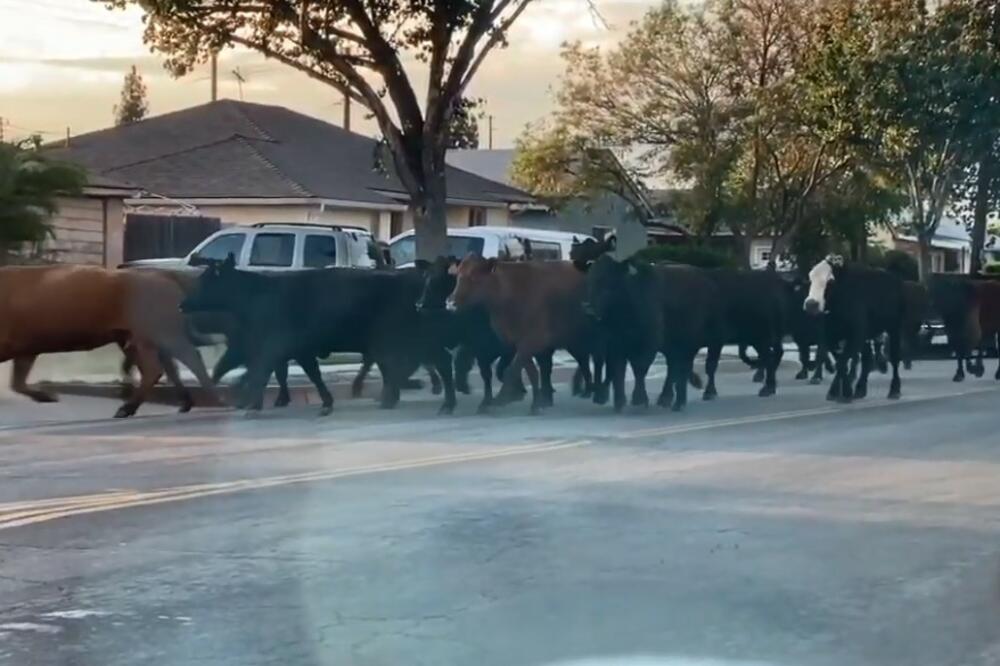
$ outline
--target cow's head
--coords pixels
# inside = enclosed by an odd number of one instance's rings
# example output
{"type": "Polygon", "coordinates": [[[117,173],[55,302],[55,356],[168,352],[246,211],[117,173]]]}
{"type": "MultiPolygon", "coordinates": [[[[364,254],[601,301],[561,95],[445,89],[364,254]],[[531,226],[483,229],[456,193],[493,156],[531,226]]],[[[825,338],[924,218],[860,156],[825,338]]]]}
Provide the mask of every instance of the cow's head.
{"type": "Polygon", "coordinates": [[[194,284],[193,288],[180,304],[181,310],[185,312],[224,311],[232,309],[234,302],[234,298],[241,294],[240,272],[236,270],[234,255],[230,253],[226,260],[209,262],[194,284]]]}
{"type": "Polygon", "coordinates": [[[470,306],[484,303],[489,297],[495,285],[495,273],[497,265],[497,259],[485,259],[476,254],[468,254],[459,264],[450,266],[449,270],[456,278],[455,287],[446,302],[447,309],[452,311],[470,306]]]}
{"type": "Polygon", "coordinates": [[[629,278],[638,276],[640,269],[633,261],[629,260],[618,262],[609,255],[603,254],[592,263],[587,273],[583,309],[589,315],[599,320],[603,320],[611,316],[618,304],[622,302],[626,288],[626,282],[629,278]]]}
{"type": "Polygon", "coordinates": [[[808,313],[813,315],[823,313],[828,305],[828,291],[844,267],[844,260],[842,256],[831,254],[815,265],[809,272],[809,289],[803,305],[804,310],[808,313]]]}
{"type": "Polygon", "coordinates": [[[445,308],[447,300],[454,290],[456,283],[456,274],[459,261],[454,257],[439,257],[433,262],[427,265],[424,271],[424,285],[419,299],[416,304],[417,310],[441,310],[445,308]]]}
{"type": "Polygon", "coordinates": [[[586,238],[581,242],[575,239],[571,247],[570,254],[570,258],[574,265],[580,270],[586,271],[592,263],[605,254],[613,253],[616,249],[617,244],[616,235],[612,232],[599,241],[592,238],[586,238]]]}

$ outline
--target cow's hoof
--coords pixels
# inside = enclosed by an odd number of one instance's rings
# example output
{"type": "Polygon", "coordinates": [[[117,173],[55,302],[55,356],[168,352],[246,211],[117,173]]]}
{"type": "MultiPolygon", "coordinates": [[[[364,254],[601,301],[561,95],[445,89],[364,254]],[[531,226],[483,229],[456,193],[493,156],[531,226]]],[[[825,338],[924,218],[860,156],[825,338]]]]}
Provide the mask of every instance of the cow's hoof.
{"type": "Polygon", "coordinates": [[[631,405],[634,407],[641,407],[645,408],[649,406],[649,402],[648,395],[644,393],[639,394],[633,393],[631,400],[631,405]]]}
{"type": "Polygon", "coordinates": [[[282,408],[287,407],[290,403],[290,397],[286,395],[279,395],[276,399],[273,406],[276,408],[282,408]]]}
{"type": "Polygon", "coordinates": [[[715,400],[718,396],[717,390],[712,389],[706,389],[701,397],[705,401],[710,401],[715,400]]]}
{"type": "Polygon", "coordinates": [[[455,379],[455,390],[460,393],[467,395],[471,393],[471,389],[466,379],[455,379]]]}
{"type": "Polygon", "coordinates": [[[683,412],[685,409],[685,404],[675,404],[671,407],[671,411],[677,413],[683,412]]]}
{"type": "Polygon", "coordinates": [[[606,405],[610,397],[610,395],[607,386],[599,386],[594,389],[592,399],[595,404],[600,405],[606,405]]]}
{"type": "Polygon", "coordinates": [[[764,373],[763,369],[758,368],[753,375],[752,381],[755,383],[762,383],[764,380],[764,373]]]}
{"type": "Polygon", "coordinates": [[[696,372],[692,372],[689,376],[689,383],[692,388],[699,390],[703,388],[703,382],[701,376],[696,372]]]}
{"type": "Polygon", "coordinates": [[[770,397],[776,394],[776,388],[772,386],[768,386],[764,385],[758,392],[758,397],[770,397]]]}
{"type": "Polygon", "coordinates": [[[1000,373],[996,373],[998,374],[995,374],[994,378],[996,381],[1000,381],[1000,373]]]}
{"type": "Polygon", "coordinates": [[[363,383],[352,383],[351,392],[351,398],[358,398],[362,396],[363,390],[363,383]]]}
{"type": "Polygon", "coordinates": [[[673,400],[673,396],[668,394],[661,394],[657,400],[657,406],[664,408],[670,407],[673,400]]]}
{"type": "Polygon", "coordinates": [[[187,401],[180,405],[178,412],[182,414],[187,413],[191,411],[193,407],[193,402],[187,401]]]}
{"type": "Polygon", "coordinates": [[[333,409],[333,405],[331,404],[329,405],[323,405],[319,411],[319,416],[322,417],[328,416],[332,413],[333,409]]]}
{"type": "Polygon", "coordinates": [[[850,404],[852,401],[852,397],[844,396],[838,396],[835,400],[837,403],[842,404],[850,404]]]}
{"type": "Polygon", "coordinates": [[[136,408],[123,405],[115,412],[114,418],[118,419],[131,417],[135,412],[136,408]]]}
{"type": "Polygon", "coordinates": [[[982,378],[984,374],[985,374],[983,369],[978,368],[974,370],[973,369],[972,374],[977,378],[982,378]]]}
{"type": "Polygon", "coordinates": [[[887,397],[890,400],[899,400],[901,396],[901,394],[899,390],[894,390],[896,391],[890,391],[887,397]]]}
{"type": "Polygon", "coordinates": [[[810,378],[809,383],[811,385],[818,385],[822,384],[823,380],[821,377],[817,377],[813,376],[815,377],[810,378]]]}
{"type": "Polygon", "coordinates": [[[804,380],[808,377],[808,373],[806,369],[801,369],[794,377],[794,379],[799,380],[804,380]]]}
{"type": "Polygon", "coordinates": [[[59,402],[59,398],[55,395],[42,390],[32,390],[27,395],[34,401],[40,403],[52,403],[59,402]]]}
{"type": "Polygon", "coordinates": [[[964,381],[965,377],[964,374],[955,374],[952,379],[952,381],[956,383],[960,383],[964,381]]]}
{"type": "Polygon", "coordinates": [[[441,405],[438,412],[439,415],[449,415],[453,414],[455,407],[455,403],[446,403],[441,405]]]}

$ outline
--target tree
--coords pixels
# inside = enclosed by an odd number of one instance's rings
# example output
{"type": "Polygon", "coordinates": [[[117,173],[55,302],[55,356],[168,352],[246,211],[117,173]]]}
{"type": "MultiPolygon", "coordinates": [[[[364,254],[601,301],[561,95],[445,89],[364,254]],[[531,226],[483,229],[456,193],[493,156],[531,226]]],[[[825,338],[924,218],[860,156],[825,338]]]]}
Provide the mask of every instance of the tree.
{"type": "Polygon", "coordinates": [[[528,127],[517,140],[514,160],[511,166],[511,175],[514,183],[557,208],[575,199],[591,199],[606,194],[616,195],[625,201],[639,220],[647,221],[653,216],[639,183],[632,178],[613,151],[594,144],[585,136],[575,135],[564,124],[540,123],[528,127]]]}
{"type": "Polygon", "coordinates": [[[212,52],[231,45],[243,46],[285,64],[346,95],[369,110],[377,122],[398,177],[408,193],[415,216],[418,256],[428,260],[446,253],[446,195],[445,162],[449,122],[462,95],[490,52],[505,44],[508,30],[532,0],[258,0],[94,0],[116,8],[139,5],[145,13],[145,41],[166,55],[167,68],[180,76],[212,52]],[[426,80],[426,92],[421,103],[413,80],[426,80]],[[425,68],[418,77],[411,76],[404,62],[425,68]]]}
{"type": "Polygon", "coordinates": [[[36,145],[29,141],[16,144],[0,143],[0,264],[9,252],[18,250],[24,244],[39,244],[52,234],[48,219],[57,211],[57,196],[78,194],[86,182],[82,171],[75,166],[52,160],[40,153],[36,145]]]}
{"type": "Polygon", "coordinates": [[[456,102],[451,119],[448,125],[448,133],[446,144],[447,149],[479,149],[479,134],[478,121],[483,115],[481,108],[484,100],[462,97],[456,102]]]}
{"type": "Polygon", "coordinates": [[[981,128],[990,112],[989,88],[982,85],[982,55],[966,43],[970,21],[970,4],[961,0],[941,4],[932,12],[922,0],[870,0],[858,3],[847,0],[830,4],[820,18],[802,87],[804,106],[822,135],[854,150],[867,164],[903,178],[908,200],[908,224],[919,240],[921,278],[926,279],[930,273],[930,245],[959,176],[981,153],[981,128]]]}
{"type": "Polygon", "coordinates": [[[130,70],[125,76],[119,105],[114,106],[115,124],[119,126],[142,120],[148,112],[147,90],[141,76],[137,71],[137,68],[133,65],[130,70]]]}

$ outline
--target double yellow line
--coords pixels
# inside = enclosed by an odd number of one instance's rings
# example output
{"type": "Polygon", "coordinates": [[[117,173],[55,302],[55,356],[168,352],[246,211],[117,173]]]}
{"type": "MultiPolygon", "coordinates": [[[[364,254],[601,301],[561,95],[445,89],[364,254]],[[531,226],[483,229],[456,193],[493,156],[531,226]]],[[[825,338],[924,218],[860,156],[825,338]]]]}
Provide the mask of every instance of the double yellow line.
{"type": "Polygon", "coordinates": [[[483,451],[444,455],[304,473],[206,484],[189,485],[149,491],[119,491],[82,496],[0,504],[0,530],[26,526],[72,516],[180,501],[275,487],[396,471],[407,470],[524,455],[545,453],[580,447],[588,444],[590,440],[556,440],[534,445],[496,448],[483,451]]]}

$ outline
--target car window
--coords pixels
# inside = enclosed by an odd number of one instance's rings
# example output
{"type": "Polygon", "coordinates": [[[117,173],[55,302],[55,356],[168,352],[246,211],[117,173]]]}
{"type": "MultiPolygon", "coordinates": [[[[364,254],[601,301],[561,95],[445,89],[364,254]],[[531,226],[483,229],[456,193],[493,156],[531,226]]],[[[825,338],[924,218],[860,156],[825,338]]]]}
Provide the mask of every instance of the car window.
{"type": "Polygon", "coordinates": [[[512,237],[507,237],[502,240],[499,255],[501,259],[511,259],[509,260],[522,259],[525,255],[525,251],[524,246],[518,238],[512,237]]]}
{"type": "MultiPolygon", "coordinates": [[[[470,237],[448,236],[448,255],[461,259],[470,253],[482,255],[484,246],[484,238],[470,237]]],[[[394,243],[390,246],[390,253],[395,265],[411,263],[416,259],[415,236],[409,236],[394,243]]]]}
{"type": "Polygon", "coordinates": [[[238,262],[240,257],[246,236],[240,233],[231,233],[218,236],[193,255],[200,259],[224,261],[231,253],[238,262]]]}
{"type": "Polygon", "coordinates": [[[370,258],[368,248],[371,237],[366,234],[350,232],[346,236],[347,242],[350,247],[350,258],[351,266],[358,267],[375,267],[375,262],[370,258]]]}
{"type": "Polygon", "coordinates": [[[552,261],[558,261],[563,259],[562,254],[562,249],[559,243],[538,241],[530,240],[531,246],[532,258],[537,260],[552,261]]]}
{"type": "Polygon", "coordinates": [[[322,268],[336,265],[336,237],[328,235],[308,235],[305,240],[303,255],[303,266],[307,268],[322,268]]]}
{"type": "Polygon", "coordinates": [[[253,266],[288,267],[292,265],[294,246],[294,235],[285,233],[268,233],[255,235],[249,264],[253,266]]]}

